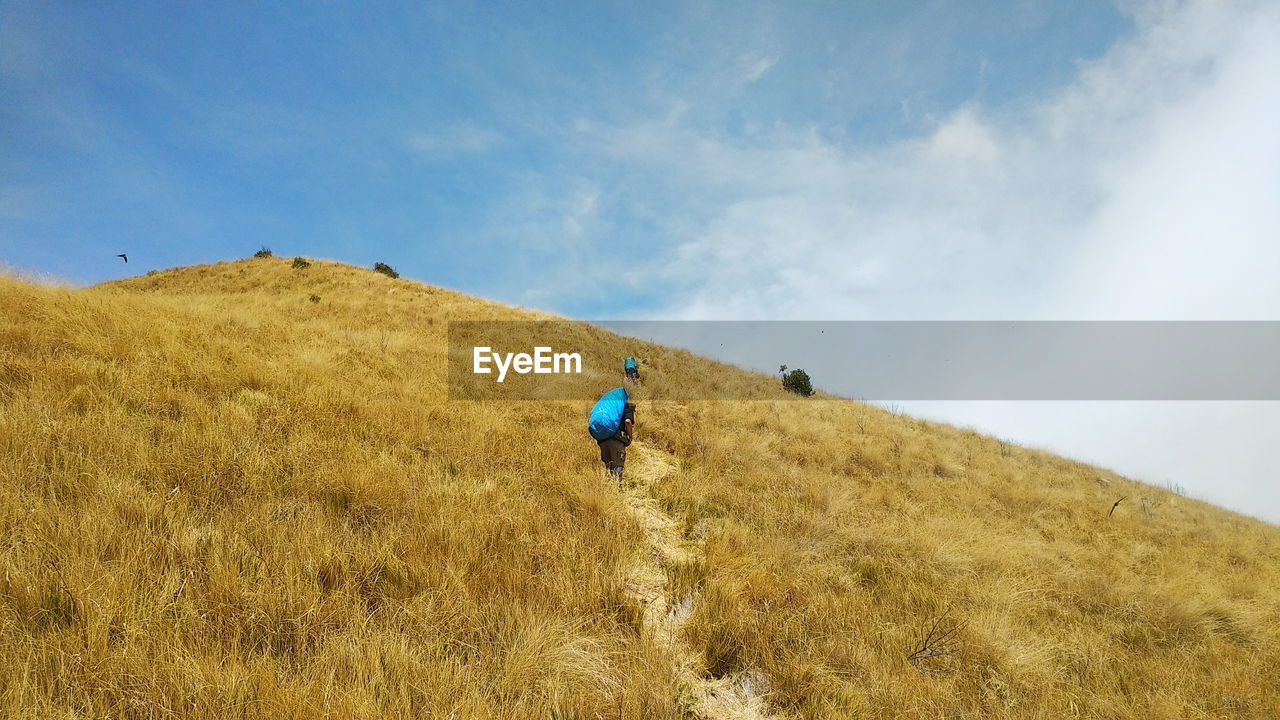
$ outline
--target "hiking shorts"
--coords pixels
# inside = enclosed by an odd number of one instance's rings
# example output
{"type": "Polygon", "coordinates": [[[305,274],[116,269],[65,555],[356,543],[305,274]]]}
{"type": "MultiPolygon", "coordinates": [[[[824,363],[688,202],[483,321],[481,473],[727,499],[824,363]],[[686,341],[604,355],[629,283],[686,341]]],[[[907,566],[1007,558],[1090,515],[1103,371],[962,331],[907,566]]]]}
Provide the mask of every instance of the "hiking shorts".
{"type": "Polygon", "coordinates": [[[599,442],[601,454],[601,459],[607,470],[617,476],[621,480],[626,457],[626,446],[620,439],[611,438],[599,442]]]}

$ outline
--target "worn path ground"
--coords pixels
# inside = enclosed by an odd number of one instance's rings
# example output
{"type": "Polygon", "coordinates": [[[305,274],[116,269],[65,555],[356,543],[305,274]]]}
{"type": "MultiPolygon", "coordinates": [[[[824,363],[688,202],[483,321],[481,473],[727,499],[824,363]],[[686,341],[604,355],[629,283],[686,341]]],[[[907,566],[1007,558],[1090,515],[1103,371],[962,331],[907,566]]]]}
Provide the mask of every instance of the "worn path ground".
{"type": "Polygon", "coordinates": [[[699,599],[695,592],[670,601],[670,580],[666,570],[695,563],[703,559],[701,543],[707,528],[695,528],[692,538],[685,538],[678,522],[664,511],[652,494],[652,486],[679,469],[678,459],[661,449],[637,442],[630,447],[622,492],[628,508],[645,532],[648,547],[629,574],[626,589],[629,596],[643,609],[643,631],[656,643],[667,650],[682,686],[681,691],[695,713],[708,720],[778,720],[780,716],[770,714],[765,706],[766,680],[757,672],[737,672],[714,678],[703,677],[701,656],[682,636],[682,629],[693,614],[699,599]]]}

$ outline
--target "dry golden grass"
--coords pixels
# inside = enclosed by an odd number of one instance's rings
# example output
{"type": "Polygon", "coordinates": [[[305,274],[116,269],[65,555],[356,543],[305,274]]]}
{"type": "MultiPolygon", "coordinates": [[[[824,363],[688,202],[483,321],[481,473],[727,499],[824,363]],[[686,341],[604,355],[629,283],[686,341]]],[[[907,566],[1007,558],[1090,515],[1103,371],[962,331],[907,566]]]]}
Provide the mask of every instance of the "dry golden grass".
{"type": "MultiPolygon", "coordinates": [[[[43,718],[647,718],[727,716],[707,689],[729,686],[774,718],[881,717],[1280,717],[1280,530],[1101,470],[835,398],[786,400],[773,379],[650,346],[635,459],[624,492],[605,479],[583,424],[588,402],[447,402],[444,381],[446,321],[546,317],[328,262],[295,271],[287,258],[255,260],[169,271],[81,291],[0,280],[0,716],[43,718]],[[918,634],[937,618],[955,631],[950,654],[916,665],[907,660],[918,634]],[[671,387],[714,382],[756,402],[670,403],[671,387]],[[646,607],[661,592],[663,613],[646,607]]],[[[590,332],[597,351],[625,356],[634,343],[590,332]]]]}

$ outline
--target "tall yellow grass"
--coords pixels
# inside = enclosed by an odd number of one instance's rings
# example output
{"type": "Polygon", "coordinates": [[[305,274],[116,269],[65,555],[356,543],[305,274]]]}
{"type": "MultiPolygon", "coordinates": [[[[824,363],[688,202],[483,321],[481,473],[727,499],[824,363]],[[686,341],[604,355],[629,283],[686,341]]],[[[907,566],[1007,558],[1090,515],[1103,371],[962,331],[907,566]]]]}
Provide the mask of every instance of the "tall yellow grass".
{"type": "MultiPolygon", "coordinates": [[[[0,716],[41,718],[659,718],[704,716],[668,643],[656,642],[627,583],[638,563],[653,562],[646,534],[617,487],[606,480],[584,426],[586,402],[448,402],[445,393],[446,323],[458,319],[530,319],[546,317],[330,262],[295,271],[285,259],[255,260],[169,271],[79,291],[0,279],[0,716]]],[[[663,569],[671,605],[696,597],[679,641],[694,651],[699,677],[754,676],[774,717],[1280,717],[1280,530],[1092,467],[831,397],[785,400],[777,380],[646,345],[655,361],[639,394],[641,446],[679,464],[645,489],[700,551],[663,569]],[[668,388],[711,381],[758,402],[672,403],[668,388]],[[947,654],[919,664],[907,660],[919,636],[937,619],[954,632],[947,654]]],[[[601,333],[596,340],[623,356],[635,345],[601,333]]]]}

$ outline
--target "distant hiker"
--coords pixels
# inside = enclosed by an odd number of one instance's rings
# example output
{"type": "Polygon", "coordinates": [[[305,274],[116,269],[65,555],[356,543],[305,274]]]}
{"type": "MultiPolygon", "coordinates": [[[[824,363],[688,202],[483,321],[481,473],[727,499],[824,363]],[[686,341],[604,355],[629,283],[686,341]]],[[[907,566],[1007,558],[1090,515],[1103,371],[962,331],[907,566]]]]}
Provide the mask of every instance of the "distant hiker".
{"type": "Polygon", "coordinates": [[[630,380],[639,381],[640,377],[637,360],[633,357],[628,357],[624,362],[624,369],[626,377],[630,380]]]}
{"type": "Polygon", "coordinates": [[[634,424],[635,404],[628,402],[628,394],[624,388],[617,388],[604,394],[591,411],[588,426],[589,432],[599,445],[601,461],[609,472],[615,475],[621,485],[626,456],[626,449],[631,443],[634,436],[634,424]]]}

